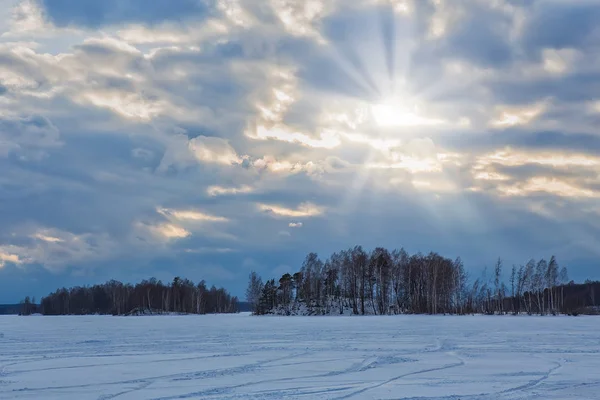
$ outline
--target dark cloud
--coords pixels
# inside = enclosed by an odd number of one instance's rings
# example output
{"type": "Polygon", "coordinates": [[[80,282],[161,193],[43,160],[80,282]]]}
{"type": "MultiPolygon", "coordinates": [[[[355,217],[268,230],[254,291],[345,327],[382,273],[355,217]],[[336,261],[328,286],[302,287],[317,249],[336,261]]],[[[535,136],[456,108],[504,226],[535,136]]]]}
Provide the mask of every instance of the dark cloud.
{"type": "Polygon", "coordinates": [[[473,4],[468,10],[468,14],[466,18],[460,21],[444,39],[446,48],[442,51],[446,57],[459,57],[478,65],[485,67],[499,68],[509,63],[513,58],[514,49],[509,42],[509,34],[512,27],[512,21],[505,14],[473,4]]]}
{"type": "Polygon", "coordinates": [[[46,16],[59,27],[75,26],[106,31],[104,37],[91,37],[56,56],[42,40],[36,49],[23,42],[0,45],[0,65],[5,80],[0,85],[0,252],[34,255],[36,262],[0,267],[0,301],[12,302],[27,294],[43,295],[60,286],[100,282],[113,278],[131,282],[154,276],[169,282],[176,275],[223,285],[242,296],[250,267],[269,278],[277,271],[297,272],[307,252],[316,251],[323,257],[352,245],[402,247],[411,252],[437,251],[448,257],[461,256],[475,278],[500,255],[508,266],[554,254],[571,269],[573,278],[593,276],[592,262],[599,254],[588,243],[600,234],[594,200],[542,191],[511,196],[501,193],[500,185],[522,186],[531,177],[550,177],[580,188],[599,191],[594,166],[557,166],[528,162],[527,156],[541,151],[564,156],[580,153],[597,158],[600,142],[593,129],[599,121],[589,104],[600,90],[593,67],[597,51],[590,44],[594,34],[590,20],[597,17],[593,2],[581,2],[567,10],[563,1],[457,2],[461,17],[441,37],[428,38],[434,2],[416,1],[414,14],[403,15],[387,5],[370,2],[340,2],[341,8],[308,23],[310,34],[290,33],[266,2],[239,2],[258,22],[247,28],[225,19],[226,29],[207,40],[190,33],[208,16],[214,16],[214,3],[189,1],[41,1],[46,16]],[[425,101],[424,113],[451,121],[444,126],[386,127],[362,121],[354,132],[348,122],[324,122],[331,113],[379,101],[390,93],[425,101]],[[279,123],[315,139],[324,128],[363,135],[363,142],[342,136],[338,148],[313,148],[297,141],[257,140],[244,135],[245,129],[261,123],[272,129],[279,123]],[[178,22],[166,35],[180,36],[173,46],[155,42],[136,47],[113,37],[110,29],[132,23],[152,26],[164,21],[178,22]],[[550,98],[549,107],[527,126],[487,129],[498,105],[529,105],[550,98]],[[569,66],[562,74],[528,74],[543,47],[574,47],[587,63],[569,66]],[[489,161],[485,171],[508,175],[508,181],[476,181],[473,169],[480,157],[509,147],[524,157],[523,165],[511,166],[489,161]],[[228,219],[220,222],[180,220],[158,209],[193,210],[228,219]],[[525,15],[524,35],[514,36],[514,17],[496,6],[509,3],[525,15]],[[188,236],[170,239],[156,234],[162,224],[173,224],[192,233],[188,236]],[[35,231],[65,239],[44,252],[35,231]],[[320,214],[307,217],[293,215],[307,201],[322,209],[320,214]],[[454,76],[447,71],[449,61],[458,61],[466,70],[454,76]],[[259,115],[261,107],[277,111],[271,121],[259,115]],[[440,156],[458,152],[460,166],[440,156]],[[379,163],[397,168],[367,169],[365,163],[379,163]],[[206,189],[221,186],[223,194],[211,196],[206,189]],[[473,126],[455,124],[463,116],[470,119],[473,126]],[[288,229],[289,222],[302,222],[302,229],[288,229]],[[274,214],[272,207],[282,207],[289,215],[274,214]],[[400,144],[386,147],[385,140],[397,140],[400,144]],[[189,143],[198,144],[200,151],[192,153],[189,143]],[[565,25],[565,14],[578,26],[565,25]],[[69,240],[77,234],[82,245],[69,240]]]}
{"type": "Polygon", "coordinates": [[[523,33],[523,40],[529,50],[538,51],[543,48],[552,48],[559,49],[572,47],[577,48],[595,47],[598,39],[598,22],[600,18],[600,4],[594,0],[583,0],[574,2],[566,0],[543,0],[536,2],[530,14],[527,19],[523,33]]]}
{"type": "Polygon", "coordinates": [[[532,131],[524,129],[513,128],[491,134],[483,135],[479,132],[475,133],[458,133],[453,135],[439,138],[438,142],[441,146],[461,152],[471,151],[472,152],[487,152],[508,147],[519,149],[534,150],[547,150],[559,152],[567,151],[581,153],[586,153],[590,155],[597,155],[600,151],[600,136],[589,133],[568,133],[552,131],[532,131]]]}
{"type": "Polygon", "coordinates": [[[493,92],[496,99],[504,103],[521,104],[533,102],[546,98],[552,98],[564,102],[582,102],[595,100],[597,96],[595,94],[600,88],[600,73],[595,71],[585,72],[572,72],[565,76],[555,77],[522,78],[510,77],[503,77],[494,79],[490,79],[487,85],[489,90],[493,92]]]}

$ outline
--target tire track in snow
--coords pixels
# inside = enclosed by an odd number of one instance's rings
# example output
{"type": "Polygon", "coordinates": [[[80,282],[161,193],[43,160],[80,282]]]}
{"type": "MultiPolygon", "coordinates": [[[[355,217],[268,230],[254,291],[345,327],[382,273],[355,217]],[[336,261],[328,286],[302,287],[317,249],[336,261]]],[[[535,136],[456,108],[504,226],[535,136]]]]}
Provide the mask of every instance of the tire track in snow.
{"type": "Polygon", "coordinates": [[[347,399],[381,387],[402,379],[411,376],[432,372],[451,369],[466,365],[465,362],[459,358],[460,362],[449,364],[439,367],[425,369],[404,374],[397,376],[383,382],[364,388],[343,396],[335,398],[338,400],[347,399]]]}
{"type": "Polygon", "coordinates": [[[112,395],[102,395],[96,400],[111,400],[126,394],[129,394],[137,391],[142,390],[148,387],[153,383],[151,382],[144,382],[140,385],[132,389],[123,391],[112,395]]]}
{"type": "Polygon", "coordinates": [[[403,400],[456,400],[477,399],[481,400],[486,399],[492,399],[496,400],[501,397],[534,388],[549,378],[552,374],[563,366],[563,364],[556,362],[557,365],[546,372],[542,374],[540,378],[530,381],[525,384],[498,392],[490,393],[482,393],[466,395],[456,395],[428,397],[419,397],[403,398],[403,400]]]}
{"type": "MultiPolygon", "coordinates": [[[[11,374],[18,374],[34,372],[39,372],[59,370],[100,367],[111,366],[128,365],[147,364],[148,362],[157,363],[162,363],[197,360],[202,360],[225,357],[236,357],[240,355],[232,353],[232,354],[201,356],[178,358],[174,358],[140,361],[133,361],[99,364],[87,364],[70,366],[54,367],[42,368],[26,370],[22,370],[11,372],[11,374]]],[[[41,359],[35,360],[11,364],[8,366],[19,365],[40,361],[46,361],[46,359],[41,359]]],[[[66,360],[73,357],[57,357],[53,359],[66,360]]],[[[0,370],[0,372],[0,377],[2,374],[0,370]]]]}
{"type": "Polygon", "coordinates": [[[509,394],[526,390],[531,389],[539,385],[543,382],[550,378],[553,373],[561,368],[562,368],[563,364],[559,362],[556,362],[556,366],[552,368],[545,373],[539,378],[528,382],[528,383],[518,386],[514,388],[509,389],[496,393],[499,395],[509,394]]]}
{"type": "Polygon", "coordinates": [[[120,385],[143,382],[149,382],[149,384],[162,380],[170,379],[172,381],[186,380],[203,379],[226,375],[232,375],[251,371],[261,367],[264,364],[292,358],[308,354],[309,352],[300,353],[284,356],[235,367],[193,372],[182,373],[149,377],[144,377],[130,380],[101,383],[95,383],[75,385],[52,386],[36,388],[26,388],[14,389],[13,392],[34,392],[50,390],[59,390],[81,388],[100,387],[105,386],[120,385]]]}
{"type": "MultiPolygon", "coordinates": [[[[221,395],[228,393],[234,390],[267,383],[267,384],[279,382],[289,382],[297,380],[323,378],[344,375],[349,373],[360,372],[364,371],[377,362],[378,357],[368,357],[359,362],[353,364],[347,368],[339,371],[332,371],[318,374],[280,378],[268,379],[257,381],[244,383],[236,385],[225,386],[194,392],[179,395],[162,397],[151,399],[154,400],[172,400],[221,395]]],[[[335,391],[347,390],[350,388],[346,387],[342,389],[336,389],[335,391]]],[[[324,390],[322,393],[330,392],[330,390],[324,390]]],[[[280,391],[272,393],[276,396],[280,391]]],[[[248,395],[243,396],[248,398],[248,395]]],[[[284,358],[289,359],[289,357],[284,358]]]]}

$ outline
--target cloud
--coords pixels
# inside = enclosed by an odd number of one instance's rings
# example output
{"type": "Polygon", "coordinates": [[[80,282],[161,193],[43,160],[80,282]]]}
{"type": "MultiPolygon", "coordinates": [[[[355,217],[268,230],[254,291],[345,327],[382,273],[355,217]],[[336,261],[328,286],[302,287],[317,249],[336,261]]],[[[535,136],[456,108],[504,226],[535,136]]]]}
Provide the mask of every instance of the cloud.
{"type": "Polygon", "coordinates": [[[275,216],[280,217],[291,217],[295,218],[308,217],[319,216],[324,212],[323,208],[308,202],[299,205],[297,208],[293,209],[278,205],[263,204],[259,204],[258,207],[260,210],[268,213],[275,216]]]}
{"type": "Polygon", "coordinates": [[[34,264],[41,265],[52,272],[61,272],[68,266],[72,266],[82,262],[91,262],[109,258],[114,255],[116,244],[107,234],[88,232],[78,234],[54,228],[39,228],[28,234],[24,233],[12,236],[13,244],[0,245],[0,261],[26,265],[34,264]],[[29,242],[24,238],[30,238],[29,242]]]}
{"type": "Polygon", "coordinates": [[[575,3],[562,0],[548,0],[541,2],[536,2],[526,21],[523,36],[525,42],[530,49],[537,49],[550,48],[561,49],[573,47],[592,45],[593,41],[597,39],[596,22],[600,16],[600,8],[594,0],[586,0],[575,3]]]}
{"type": "Polygon", "coordinates": [[[198,211],[194,210],[177,210],[162,208],[158,208],[157,212],[169,218],[173,218],[182,221],[196,221],[219,222],[225,222],[229,220],[225,217],[215,216],[198,211]]]}
{"type": "Polygon", "coordinates": [[[117,31],[118,37],[125,42],[136,45],[149,44],[184,44],[197,41],[202,41],[218,37],[228,32],[229,28],[227,24],[217,19],[207,19],[202,24],[195,26],[183,26],[174,22],[163,22],[159,25],[151,28],[141,24],[131,24],[117,31]]]}
{"type": "Polygon", "coordinates": [[[252,187],[248,185],[243,185],[239,187],[226,187],[214,185],[207,188],[207,192],[209,196],[215,196],[232,195],[250,193],[254,191],[252,187]]]}
{"type": "Polygon", "coordinates": [[[227,140],[216,137],[212,137],[200,136],[190,139],[184,134],[178,134],[169,140],[168,146],[161,162],[158,168],[161,171],[166,171],[171,167],[175,167],[179,166],[184,167],[200,163],[211,164],[216,164],[226,166],[241,164],[243,160],[232,147],[227,140]]]}
{"type": "Polygon", "coordinates": [[[44,242],[53,243],[58,243],[63,242],[63,239],[49,235],[44,234],[42,230],[42,232],[38,232],[31,236],[34,238],[40,240],[44,242]]]}
{"type": "Polygon", "coordinates": [[[543,103],[540,103],[529,106],[517,107],[506,107],[498,106],[496,112],[497,116],[491,121],[491,125],[495,127],[510,127],[512,126],[528,124],[534,120],[543,112],[546,107],[543,103]]]}
{"type": "MultiPolygon", "coordinates": [[[[22,261],[17,254],[13,254],[6,252],[2,251],[2,247],[0,247],[0,268],[4,267],[7,263],[19,264],[23,262],[22,261]]],[[[8,250],[10,249],[5,249],[8,250]]]]}
{"type": "Polygon", "coordinates": [[[246,133],[249,137],[260,140],[273,139],[279,140],[292,143],[298,143],[309,147],[324,148],[333,148],[339,146],[340,141],[336,132],[322,132],[319,139],[314,139],[305,134],[291,131],[286,127],[279,127],[267,128],[263,126],[258,126],[255,133],[246,133]]]}
{"type": "MultiPolygon", "coordinates": [[[[474,275],[499,254],[516,265],[531,257],[547,257],[551,250],[581,277],[594,277],[593,261],[600,255],[588,238],[600,235],[597,214],[600,141],[597,132],[600,116],[597,97],[600,65],[596,1],[445,1],[363,0],[352,1],[232,0],[164,2],[116,1],[17,0],[0,10],[0,112],[0,244],[1,282],[44,280],[25,294],[70,283],[85,284],[114,277],[129,281],[152,274],[168,280],[174,275],[220,279],[241,295],[248,278],[234,269],[252,258],[252,267],[267,277],[276,265],[300,265],[306,251],[318,251],[321,256],[353,244],[403,246],[412,252],[434,250],[450,256],[461,255],[474,275]]],[[[0,291],[1,300],[15,301],[26,293],[12,284],[0,291]]]]}
{"type": "Polygon", "coordinates": [[[58,128],[46,117],[39,115],[33,115],[10,118],[3,118],[0,114],[0,155],[4,154],[6,156],[13,152],[25,155],[35,152],[42,154],[46,151],[62,145],[58,128]]]}
{"type": "Polygon", "coordinates": [[[595,198],[600,197],[600,191],[596,191],[578,187],[555,178],[541,177],[534,177],[525,182],[514,186],[500,186],[499,191],[507,195],[524,196],[539,192],[544,192],[562,197],[589,198],[595,198]]]}
{"type": "Polygon", "coordinates": [[[223,164],[228,165],[241,163],[242,160],[228,142],[220,138],[201,136],[189,140],[189,148],[196,158],[198,160],[202,162],[223,164]]]}
{"type": "Polygon", "coordinates": [[[191,235],[191,232],[182,227],[175,224],[169,223],[163,223],[155,225],[139,225],[145,227],[150,232],[158,238],[169,240],[176,239],[180,239],[185,238],[191,235]]]}

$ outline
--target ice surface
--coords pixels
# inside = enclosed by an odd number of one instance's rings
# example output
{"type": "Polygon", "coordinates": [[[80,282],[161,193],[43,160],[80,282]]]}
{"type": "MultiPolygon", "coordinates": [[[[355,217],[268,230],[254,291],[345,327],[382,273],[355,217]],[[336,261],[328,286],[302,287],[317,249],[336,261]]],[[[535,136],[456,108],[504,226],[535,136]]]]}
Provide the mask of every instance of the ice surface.
{"type": "Polygon", "coordinates": [[[496,317],[476,316],[454,317],[432,316],[348,317],[256,317],[241,315],[120,317],[102,316],[68,317],[0,317],[0,399],[95,399],[404,399],[600,399],[600,317],[496,317]]]}

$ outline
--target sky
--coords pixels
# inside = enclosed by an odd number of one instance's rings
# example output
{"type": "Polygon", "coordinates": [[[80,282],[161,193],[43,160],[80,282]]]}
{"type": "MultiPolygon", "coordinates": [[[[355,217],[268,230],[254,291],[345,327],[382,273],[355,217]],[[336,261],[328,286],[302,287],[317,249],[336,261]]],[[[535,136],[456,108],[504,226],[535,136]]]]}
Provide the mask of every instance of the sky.
{"type": "Polygon", "coordinates": [[[600,25],[599,0],[106,0],[0,0],[0,302],[15,302],[26,295],[43,296],[59,287],[103,282],[113,278],[132,283],[152,276],[169,282],[176,276],[215,283],[242,297],[252,269],[267,279],[299,270],[304,256],[314,250],[324,259],[334,251],[354,246],[404,248],[410,253],[435,251],[450,258],[460,256],[474,279],[501,257],[506,268],[554,255],[575,280],[600,278],[600,25]]]}

